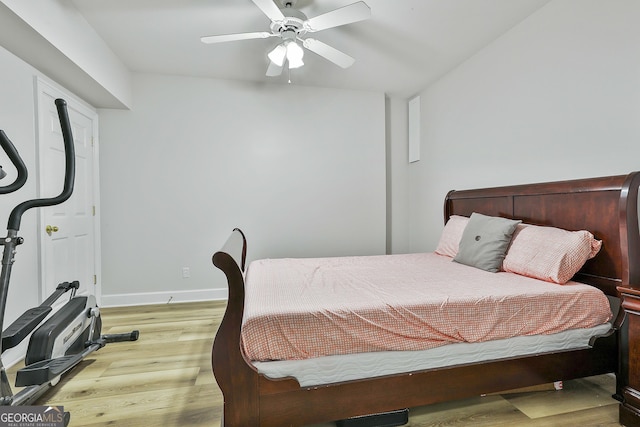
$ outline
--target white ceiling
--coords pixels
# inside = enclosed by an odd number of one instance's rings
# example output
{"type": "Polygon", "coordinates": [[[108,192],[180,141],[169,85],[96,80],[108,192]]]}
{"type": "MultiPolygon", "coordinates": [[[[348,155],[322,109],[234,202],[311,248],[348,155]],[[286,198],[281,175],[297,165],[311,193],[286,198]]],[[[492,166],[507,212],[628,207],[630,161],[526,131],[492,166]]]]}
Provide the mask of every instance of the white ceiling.
{"type": "MultiPolygon", "coordinates": [[[[356,63],[351,68],[344,70],[310,52],[305,53],[305,66],[291,72],[292,84],[380,91],[390,95],[408,97],[416,93],[465,60],[543,6],[551,0],[365,0],[372,10],[372,19],[314,33],[313,37],[356,58],[356,63]]],[[[278,43],[277,39],[258,39],[206,45],[200,42],[200,36],[209,35],[261,31],[269,31],[269,20],[251,0],[71,0],[90,24],[131,71],[264,82],[287,83],[287,73],[275,78],[265,76],[268,63],[267,52],[278,43]]],[[[299,0],[296,6],[310,18],[351,3],[356,0],[299,0]]]]}

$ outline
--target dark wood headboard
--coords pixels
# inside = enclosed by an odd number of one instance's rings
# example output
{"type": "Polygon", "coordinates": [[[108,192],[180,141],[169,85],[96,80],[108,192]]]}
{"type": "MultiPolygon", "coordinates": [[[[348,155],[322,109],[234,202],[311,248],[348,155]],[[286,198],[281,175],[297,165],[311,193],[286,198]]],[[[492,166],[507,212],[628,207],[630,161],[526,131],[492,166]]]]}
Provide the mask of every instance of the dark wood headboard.
{"type": "Polygon", "coordinates": [[[640,239],[638,223],[638,188],[640,184],[640,172],[634,172],[627,175],[479,189],[448,192],[444,206],[445,223],[451,215],[469,216],[474,212],[495,216],[519,219],[526,223],[556,227],[568,230],[588,230],[598,239],[603,241],[602,249],[597,256],[587,262],[573,279],[600,288],[608,295],[617,296],[616,286],[631,287],[640,286],[640,239]]]}

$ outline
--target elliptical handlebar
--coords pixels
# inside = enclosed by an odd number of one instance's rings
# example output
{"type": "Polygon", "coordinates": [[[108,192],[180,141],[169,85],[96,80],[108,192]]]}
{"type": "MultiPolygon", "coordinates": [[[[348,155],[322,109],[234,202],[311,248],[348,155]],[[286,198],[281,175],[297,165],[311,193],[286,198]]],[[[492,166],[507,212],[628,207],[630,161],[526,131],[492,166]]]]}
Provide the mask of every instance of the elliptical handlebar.
{"type": "Polygon", "coordinates": [[[0,130],[0,145],[11,161],[17,171],[17,176],[13,183],[4,186],[0,186],[0,194],[7,194],[15,191],[21,188],[27,180],[28,174],[26,166],[12,142],[8,138],[4,131],[0,130]]]}
{"type": "Polygon", "coordinates": [[[55,104],[57,108],[60,123],[63,137],[65,157],[65,173],[63,189],[59,195],[49,198],[42,198],[25,201],[15,207],[10,214],[7,227],[8,230],[19,230],[22,216],[28,209],[39,207],[44,207],[57,205],[64,202],[72,195],[73,191],[75,175],[75,151],[66,101],[62,99],[56,99],[55,104]]]}

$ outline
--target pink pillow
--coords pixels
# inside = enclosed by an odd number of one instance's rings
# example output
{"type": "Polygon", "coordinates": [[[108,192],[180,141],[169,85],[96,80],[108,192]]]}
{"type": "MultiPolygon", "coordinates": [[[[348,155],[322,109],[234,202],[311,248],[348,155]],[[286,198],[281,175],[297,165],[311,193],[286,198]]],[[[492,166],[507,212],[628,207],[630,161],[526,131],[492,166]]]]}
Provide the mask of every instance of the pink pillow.
{"type": "Polygon", "coordinates": [[[517,227],[503,262],[503,270],[546,281],[563,284],[570,280],[582,267],[587,260],[595,256],[601,248],[602,241],[596,240],[589,231],[569,231],[557,228],[522,224],[517,227]]]}
{"type": "Polygon", "coordinates": [[[459,244],[464,230],[470,218],[464,216],[452,215],[447,222],[443,230],[442,234],[435,252],[440,255],[448,256],[453,258],[457,255],[459,248],[459,244]]]}

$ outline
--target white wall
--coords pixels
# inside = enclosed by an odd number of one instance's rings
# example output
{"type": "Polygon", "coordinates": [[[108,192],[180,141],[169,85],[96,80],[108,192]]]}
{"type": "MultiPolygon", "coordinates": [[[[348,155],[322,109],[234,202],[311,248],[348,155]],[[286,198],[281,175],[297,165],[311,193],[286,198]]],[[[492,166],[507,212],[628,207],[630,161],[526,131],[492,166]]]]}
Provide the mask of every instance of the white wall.
{"type": "Polygon", "coordinates": [[[131,111],[100,110],[103,284],[104,305],[160,302],[226,296],[225,278],[211,263],[211,256],[224,242],[232,228],[239,227],[248,235],[250,259],[289,256],[329,256],[355,254],[380,254],[385,252],[385,99],[382,93],[312,88],[299,86],[259,85],[219,80],[138,74],[134,79],[134,104],[131,111]],[[183,266],[191,269],[191,279],[182,279],[183,266]]]}
{"type": "Polygon", "coordinates": [[[620,174],[640,169],[640,44],[640,3],[636,0],[554,0],[430,87],[422,92],[422,160],[409,167],[411,195],[411,250],[434,250],[443,224],[442,203],[448,190],[620,174]]]}
{"type": "Polygon", "coordinates": [[[96,107],[115,108],[129,107],[131,100],[130,73],[127,69],[69,0],[44,1],[0,0],[0,42],[2,46],[96,107]]]}

